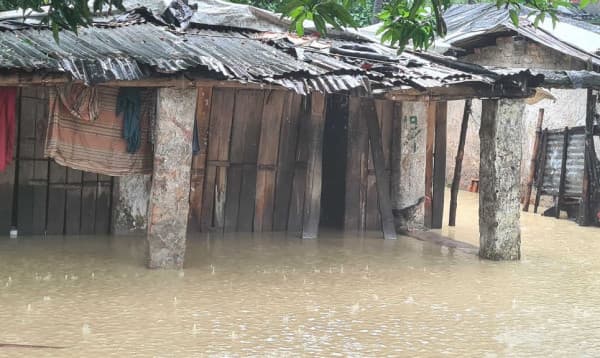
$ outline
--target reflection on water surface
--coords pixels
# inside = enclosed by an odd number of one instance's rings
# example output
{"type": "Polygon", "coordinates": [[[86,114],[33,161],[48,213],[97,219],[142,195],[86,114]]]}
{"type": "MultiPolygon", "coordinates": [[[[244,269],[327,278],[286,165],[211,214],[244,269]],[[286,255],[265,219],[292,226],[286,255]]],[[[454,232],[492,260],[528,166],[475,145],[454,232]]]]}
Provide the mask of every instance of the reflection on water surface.
{"type": "MultiPolygon", "coordinates": [[[[391,242],[379,239],[378,232],[359,237],[329,232],[312,242],[276,234],[191,237],[184,272],[151,271],[144,268],[144,245],[141,239],[96,237],[0,240],[0,343],[58,346],[65,349],[47,349],[0,347],[0,356],[76,356],[120,357],[131,356],[184,357],[205,356],[385,356],[506,356],[600,356],[600,229],[581,228],[570,222],[523,214],[523,261],[519,262],[485,262],[467,253],[406,238],[391,242]]],[[[461,192],[457,228],[442,230],[443,234],[477,244],[476,196],[461,192]]]]}

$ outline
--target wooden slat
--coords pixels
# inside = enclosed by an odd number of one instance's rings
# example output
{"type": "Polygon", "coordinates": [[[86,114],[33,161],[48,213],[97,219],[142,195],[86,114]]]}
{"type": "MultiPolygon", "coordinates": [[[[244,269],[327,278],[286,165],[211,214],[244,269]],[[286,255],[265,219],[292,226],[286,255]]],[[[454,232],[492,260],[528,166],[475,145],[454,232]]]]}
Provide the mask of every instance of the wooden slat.
{"type": "Polygon", "coordinates": [[[34,217],[33,226],[33,234],[46,234],[48,203],[48,196],[49,164],[48,160],[44,160],[44,150],[45,146],[46,130],[48,123],[48,107],[47,102],[42,99],[36,98],[32,104],[36,106],[35,117],[35,151],[34,156],[36,160],[34,167],[34,175],[33,179],[37,182],[33,189],[34,193],[33,213],[34,217]]]}
{"type": "Polygon", "coordinates": [[[597,96],[593,94],[592,88],[587,90],[586,113],[586,118],[585,131],[586,131],[584,155],[584,170],[582,184],[582,199],[580,205],[577,223],[582,226],[589,226],[591,222],[591,207],[590,209],[592,191],[591,184],[591,177],[590,172],[592,167],[592,162],[594,155],[594,144],[592,135],[594,128],[595,111],[597,100],[597,96]]]}
{"type": "Polygon", "coordinates": [[[393,206],[397,204],[397,195],[400,185],[402,185],[402,168],[401,164],[402,158],[402,102],[394,102],[394,110],[392,126],[392,142],[390,151],[391,151],[390,161],[391,173],[391,183],[390,187],[393,206]]]}
{"type": "Polygon", "coordinates": [[[301,115],[302,105],[302,96],[294,93],[289,93],[287,100],[284,106],[284,111],[279,138],[279,146],[278,167],[275,188],[275,197],[273,221],[273,231],[284,231],[287,229],[288,215],[290,210],[290,206],[294,174],[298,136],[299,136],[299,119],[301,115]]]}
{"type": "Polygon", "coordinates": [[[381,226],[385,239],[395,239],[396,235],[390,199],[390,187],[389,176],[385,169],[385,158],[383,149],[381,132],[374,101],[371,99],[364,99],[361,104],[361,112],[365,117],[367,124],[373,163],[376,175],[376,185],[378,196],[379,210],[381,217],[381,226]]]}
{"type": "Polygon", "coordinates": [[[252,231],[254,212],[256,185],[256,163],[258,152],[258,144],[264,95],[262,91],[248,90],[239,90],[236,94],[236,102],[232,129],[230,155],[230,165],[227,181],[227,198],[225,204],[225,231],[252,231]]]}
{"type": "Polygon", "coordinates": [[[312,239],[316,238],[318,234],[320,214],[320,208],[322,177],[322,159],[323,137],[324,122],[325,120],[326,100],[324,95],[319,93],[313,93],[311,97],[311,115],[309,125],[310,141],[311,145],[308,160],[306,180],[306,186],[303,215],[303,228],[302,239],[312,239]]]}
{"type": "Polygon", "coordinates": [[[73,187],[68,187],[66,190],[65,217],[65,234],[71,234],[75,235],[80,233],[81,213],[81,197],[82,191],[81,187],[82,183],[82,171],[67,168],[67,183],[73,185],[73,187]]]}
{"type": "MultiPolygon", "coordinates": [[[[377,116],[381,132],[386,175],[391,177],[391,152],[393,137],[394,105],[394,101],[379,100],[375,100],[375,105],[377,112],[377,116]]],[[[369,145],[369,149],[368,164],[369,162],[368,181],[366,219],[366,229],[378,231],[381,230],[381,219],[379,211],[379,205],[377,199],[376,181],[374,168],[372,160],[371,149],[369,145]]]]}
{"type": "Polygon", "coordinates": [[[432,222],[431,227],[437,229],[442,228],[443,222],[444,197],[445,191],[446,170],[447,116],[447,102],[436,102],[435,144],[434,157],[433,177],[432,200],[432,222]]]}
{"type": "Polygon", "coordinates": [[[451,190],[450,208],[449,217],[449,226],[455,226],[456,219],[457,201],[459,187],[460,183],[464,153],[464,149],[468,126],[468,120],[471,113],[471,99],[465,101],[465,103],[461,125],[457,154],[455,160],[455,165],[451,190]]]}
{"type": "Polygon", "coordinates": [[[523,211],[528,212],[530,204],[532,191],[533,186],[536,168],[538,164],[537,161],[539,149],[543,123],[544,115],[544,109],[540,107],[538,114],[538,118],[536,126],[535,138],[531,155],[530,165],[526,191],[523,198],[523,211]]]}
{"type": "Polygon", "coordinates": [[[367,205],[367,181],[368,159],[368,136],[366,122],[361,116],[361,98],[352,96],[349,100],[348,129],[348,139],[347,154],[345,214],[344,227],[345,231],[361,231],[365,230],[365,226],[367,205]]]}
{"type": "Polygon", "coordinates": [[[99,178],[96,195],[95,221],[94,226],[94,233],[100,235],[105,235],[110,233],[110,225],[111,221],[110,217],[112,190],[112,186],[110,181],[104,181],[99,178]]]}
{"type": "Polygon", "coordinates": [[[436,112],[436,106],[435,102],[429,102],[427,105],[427,119],[426,146],[425,169],[425,190],[424,213],[424,226],[427,228],[432,228],[433,210],[432,204],[433,188],[433,178],[434,152],[435,134],[436,112]]]}
{"type": "Polygon", "coordinates": [[[19,166],[18,199],[19,199],[17,212],[18,218],[18,229],[21,234],[33,234],[33,206],[34,198],[33,187],[29,183],[33,176],[34,170],[33,161],[19,159],[19,166]]]}
{"type": "Polygon", "coordinates": [[[546,128],[542,133],[542,142],[540,155],[539,160],[539,166],[537,172],[538,178],[537,176],[536,189],[536,196],[534,204],[534,213],[537,213],[541,197],[544,178],[544,174],[546,166],[546,158],[548,143],[548,134],[546,128]]]}
{"type": "Polygon", "coordinates": [[[254,220],[254,231],[258,232],[265,231],[273,231],[273,225],[274,203],[275,193],[275,183],[277,171],[277,163],[279,151],[279,146],[281,126],[284,109],[284,105],[290,98],[288,92],[282,91],[271,91],[265,98],[260,136],[257,165],[256,192],[256,196],[254,220]]]}
{"type": "Polygon", "coordinates": [[[66,182],[67,168],[60,165],[51,160],[50,167],[50,181],[48,197],[48,222],[46,230],[48,234],[63,234],[64,232],[66,193],[64,185],[66,182]]]}
{"type": "Polygon", "coordinates": [[[83,181],[81,201],[81,234],[95,234],[96,203],[97,199],[97,174],[93,173],[85,172],[83,174],[83,181]]]}
{"type": "Polygon", "coordinates": [[[196,123],[198,132],[199,146],[199,151],[192,159],[190,198],[190,223],[187,228],[190,230],[202,230],[201,222],[204,186],[206,168],[209,126],[211,110],[212,94],[212,87],[198,87],[197,105],[196,112],[196,123]]]}
{"type": "MultiPolygon", "coordinates": [[[[221,161],[229,163],[229,148],[234,105],[235,103],[235,90],[216,88],[212,90],[211,107],[207,151],[208,161],[221,161]]],[[[206,231],[213,227],[222,229],[224,225],[224,210],[227,169],[226,167],[216,167],[213,165],[207,165],[201,208],[201,221],[200,219],[201,230],[206,231]]]]}
{"type": "Polygon", "coordinates": [[[558,218],[560,217],[560,205],[562,204],[565,187],[566,177],[567,158],[568,150],[569,132],[569,128],[565,126],[563,141],[563,149],[561,163],[561,169],[559,183],[558,194],[555,203],[555,217],[558,218]]]}
{"type": "Polygon", "coordinates": [[[292,185],[292,191],[290,201],[287,230],[288,232],[295,233],[302,231],[305,193],[306,186],[308,153],[310,149],[310,115],[311,101],[310,97],[303,97],[303,101],[298,126],[298,138],[296,152],[296,159],[294,165],[294,171],[292,185]]]}

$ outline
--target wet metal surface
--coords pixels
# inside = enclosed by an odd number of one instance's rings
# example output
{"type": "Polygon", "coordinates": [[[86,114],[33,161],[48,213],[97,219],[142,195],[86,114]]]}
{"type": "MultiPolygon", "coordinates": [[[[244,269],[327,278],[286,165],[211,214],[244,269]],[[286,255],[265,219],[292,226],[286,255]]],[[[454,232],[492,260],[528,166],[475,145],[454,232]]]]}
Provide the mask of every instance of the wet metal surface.
{"type": "MultiPolygon", "coordinates": [[[[184,272],[145,270],[142,239],[92,237],[0,240],[0,343],[67,347],[61,350],[0,345],[0,356],[18,357],[101,357],[148,356],[169,357],[221,356],[503,356],[598,356],[600,352],[600,260],[600,237],[598,229],[577,227],[574,223],[524,213],[523,218],[523,260],[519,262],[488,262],[463,252],[405,238],[385,242],[375,233],[362,237],[325,232],[319,240],[305,241],[276,234],[190,238],[184,272]]],[[[460,192],[457,228],[441,232],[458,239],[477,244],[477,196],[460,192]]]]}

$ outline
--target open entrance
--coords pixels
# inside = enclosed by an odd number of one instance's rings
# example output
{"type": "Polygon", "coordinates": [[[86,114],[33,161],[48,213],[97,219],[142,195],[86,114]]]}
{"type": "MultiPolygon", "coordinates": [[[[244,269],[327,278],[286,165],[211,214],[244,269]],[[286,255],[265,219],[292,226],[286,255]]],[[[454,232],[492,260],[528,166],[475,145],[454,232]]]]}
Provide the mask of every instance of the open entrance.
{"type": "Polygon", "coordinates": [[[333,95],[328,97],[324,132],[322,161],[322,187],[321,202],[320,225],[323,227],[342,230],[344,225],[346,176],[347,144],[348,104],[348,96],[342,95],[333,95]]]}

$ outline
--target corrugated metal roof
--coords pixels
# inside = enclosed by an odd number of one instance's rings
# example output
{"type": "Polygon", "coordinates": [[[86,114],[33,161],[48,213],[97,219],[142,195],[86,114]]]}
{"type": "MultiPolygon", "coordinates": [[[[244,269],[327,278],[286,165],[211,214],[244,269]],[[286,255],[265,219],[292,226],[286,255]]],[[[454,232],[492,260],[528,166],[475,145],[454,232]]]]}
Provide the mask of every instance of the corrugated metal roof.
{"type": "Polygon", "coordinates": [[[386,89],[412,87],[421,90],[467,82],[494,83],[495,78],[443,65],[408,52],[399,55],[392,49],[364,40],[351,41],[340,38],[327,40],[311,37],[300,37],[287,33],[272,33],[214,25],[194,24],[184,32],[168,26],[163,20],[141,7],[114,19],[99,21],[89,28],[81,28],[79,33],[61,32],[60,43],[55,43],[51,30],[24,25],[17,27],[11,19],[0,23],[0,59],[0,69],[68,73],[75,79],[91,84],[113,80],[134,80],[169,74],[183,73],[192,78],[211,78],[244,82],[276,84],[292,89],[302,94],[312,91],[334,92],[360,88],[368,90],[375,88],[386,89]]]}
{"type": "MultiPolygon", "coordinates": [[[[467,48],[474,47],[483,38],[491,36],[497,36],[510,33],[516,33],[542,45],[553,49],[564,54],[586,62],[590,60],[596,65],[600,66],[600,57],[576,45],[579,39],[570,38],[569,33],[559,32],[553,26],[542,26],[535,28],[527,16],[532,11],[523,7],[519,22],[519,27],[514,26],[510,18],[509,11],[504,7],[499,8],[494,4],[453,5],[443,14],[446,22],[448,31],[446,37],[440,40],[441,49],[447,48],[444,43],[457,47],[467,48]]],[[[589,28],[595,25],[588,24],[581,26],[582,22],[570,19],[566,15],[558,17],[573,26],[578,26],[581,30],[589,32],[588,41],[592,41],[592,37],[596,38],[597,31],[593,31],[589,28]]],[[[545,22],[551,22],[548,18],[545,22]]],[[[599,42],[596,48],[600,48],[599,42]]]]}

